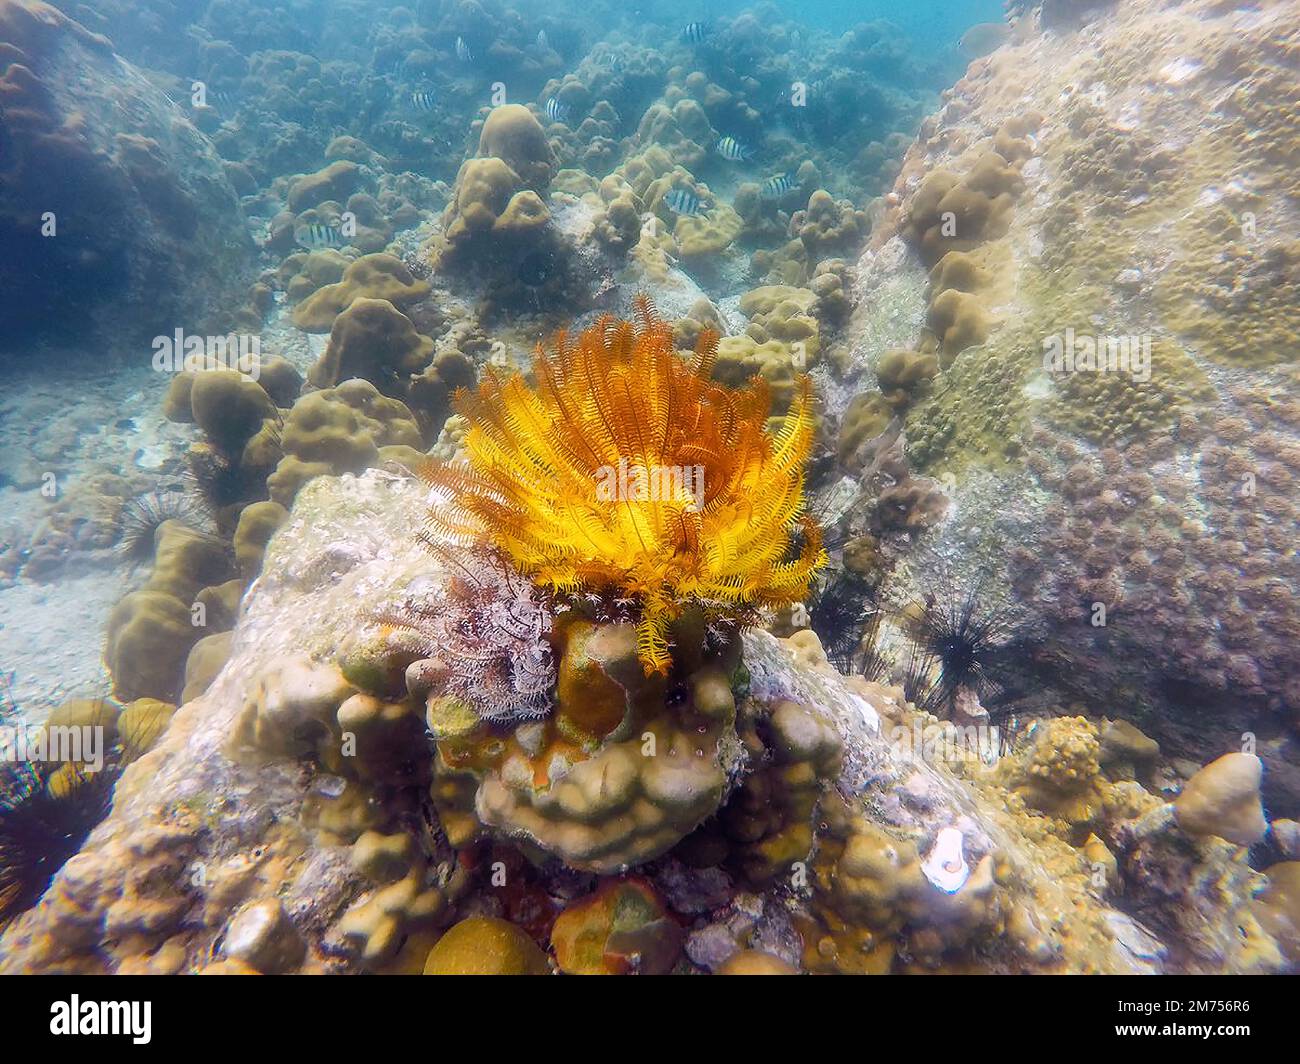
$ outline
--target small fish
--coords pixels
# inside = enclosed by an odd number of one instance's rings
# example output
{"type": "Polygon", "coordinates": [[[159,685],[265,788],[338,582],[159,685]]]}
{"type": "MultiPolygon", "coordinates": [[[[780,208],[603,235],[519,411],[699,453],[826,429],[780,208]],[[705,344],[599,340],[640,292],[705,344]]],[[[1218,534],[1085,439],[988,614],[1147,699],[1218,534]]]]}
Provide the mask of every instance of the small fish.
{"type": "Polygon", "coordinates": [[[958,47],[969,59],[976,59],[989,54],[1012,38],[1014,31],[1009,24],[997,22],[987,22],[974,25],[963,34],[959,41],[958,47]]]}
{"type": "Polygon", "coordinates": [[[550,97],[545,101],[544,109],[547,116],[553,121],[568,124],[572,113],[572,108],[555,97],[550,97]]]}
{"type": "Polygon", "coordinates": [[[699,197],[687,189],[678,188],[672,190],[665,195],[663,201],[674,213],[686,216],[696,216],[706,213],[706,208],[702,205],[699,197]]]}
{"type": "Polygon", "coordinates": [[[700,44],[711,35],[712,31],[711,25],[704,21],[692,21],[683,28],[681,36],[684,41],[693,44],[700,44]]]}
{"type": "Polygon", "coordinates": [[[548,50],[550,46],[548,37],[544,29],[540,29],[537,34],[536,39],[536,43],[539,50],[544,51],[548,50]]]}
{"type": "Polygon", "coordinates": [[[344,242],[341,230],[338,226],[321,223],[312,223],[297,227],[294,232],[294,237],[299,246],[312,250],[343,247],[344,242]]]}
{"type": "Polygon", "coordinates": [[[752,158],[753,153],[751,148],[741,143],[731,136],[722,136],[715,146],[718,153],[724,158],[731,161],[746,161],[752,158]]]}
{"type": "Polygon", "coordinates": [[[795,187],[795,181],[792,175],[787,172],[769,178],[761,185],[760,194],[763,199],[778,200],[795,187]]]}
{"type": "Polygon", "coordinates": [[[437,100],[434,94],[429,91],[416,91],[411,93],[408,100],[410,107],[414,110],[424,112],[429,112],[435,110],[437,104],[437,100]]]}
{"type": "Polygon", "coordinates": [[[462,36],[457,36],[455,44],[456,55],[460,61],[468,63],[474,61],[474,53],[469,45],[462,36]]]}

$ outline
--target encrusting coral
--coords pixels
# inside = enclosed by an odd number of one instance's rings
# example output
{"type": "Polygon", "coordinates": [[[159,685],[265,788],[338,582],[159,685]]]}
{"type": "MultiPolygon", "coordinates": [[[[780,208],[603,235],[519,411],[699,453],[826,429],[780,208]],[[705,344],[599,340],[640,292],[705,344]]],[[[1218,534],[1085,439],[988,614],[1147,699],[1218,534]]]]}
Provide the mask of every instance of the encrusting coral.
{"type": "MultiPolygon", "coordinates": [[[[272,259],[233,319],[282,349],[251,379],[216,364],[175,374],[163,410],[203,435],[186,454],[203,513],[150,503],[122,549],[154,573],[112,612],[106,657],[120,701],[66,701],[46,724],[102,727],[112,740],[113,810],[61,869],[29,860],[31,834],[97,797],[77,759],[56,762],[15,818],[0,821],[0,970],[93,972],[537,974],[1271,971],[1300,964],[1300,833],[1274,797],[1289,784],[1285,739],[1214,760],[1247,698],[1296,719],[1295,607],[1287,592],[1297,376],[1288,356],[1299,255],[1277,212],[1298,190],[1292,166],[1294,24],[1265,4],[1245,18],[1217,0],[1037,4],[1043,11],[1112,6],[1087,33],[1012,43],[972,66],[908,150],[921,99],[873,80],[906,57],[877,23],[810,49],[774,14],[724,20],[717,45],[600,43],[568,71],[579,45],[548,18],[555,47],[486,0],[436,13],[396,8],[375,18],[373,79],[267,41],[246,61],[209,19],[196,72],[256,100],[192,109],[272,259]],[[949,611],[917,606],[941,557],[1003,581],[984,550],[995,526],[1021,541],[1002,562],[1036,642],[1010,646],[983,590],[949,611]],[[1041,340],[1103,327],[1153,334],[1149,380],[1040,368],[1041,340]],[[1033,723],[1007,715],[1004,649],[1044,672],[1079,675],[1078,701],[1034,690],[1033,723]],[[516,71],[518,103],[482,107],[485,70],[450,51],[460,35],[484,59],[516,71]],[[1208,683],[1196,729],[1145,694],[1170,679],[1208,683]],[[800,113],[769,123],[768,96],[784,96],[795,55],[812,94],[800,113]],[[542,344],[530,368],[519,355],[546,327],[598,307],[618,311],[542,344]],[[837,572],[801,624],[799,604],[824,564],[821,523],[837,572]],[[1087,603],[1108,608],[1111,626],[1079,635],[1087,603]],[[1110,672],[1118,636],[1137,667],[1110,672]],[[401,100],[420,114],[373,122],[401,100]],[[1061,669],[1061,634],[1078,653],[1061,669]]],[[[165,178],[173,148],[119,133],[113,163],[165,210],[186,205],[165,178]]],[[[61,155],[74,112],[61,107],[0,114],[18,133],[20,186],[41,171],[23,151],[51,115],[61,155]]],[[[113,497],[166,498],[143,464],[113,497]]],[[[0,99],[35,97],[18,66],[0,77],[0,99]]],[[[122,230],[108,227],[84,262],[100,262],[122,230]]]]}
{"type": "Polygon", "coordinates": [[[561,595],[588,592],[636,601],[638,653],[647,672],[670,669],[668,627],[691,602],[722,613],[801,601],[822,558],[819,529],[802,511],[803,464],[812,444],[812,394],[805,377],[775,438],[765,430],[770,400],[761,378],[733,392],[708,381],[717,350],[716,334],[702,333],[691,362],[674,352],[671,326],[660,320],[648,298],[642,297],[636,325],[606,317],[576,337],[560,332],[549,351],[539,347],[534,364],[536,390],[519,373],[506,377],[489,367],[476,393],[467,393],[458,406],[471,425],[465,441],[469,465],[434,465],[423,470],[427,482],[450,501],[430,514],[432,529],[465,540],[482,539],[496,547],[538,585],[561,595]],[[797,558],[787,558],[795,528],[801,521],[804,542],[797,558]]]}
{"type": "MultiPolygon", "coordinates": [[[[1105,740],[1076,719],[1042,727],[996,766],[957,746],[936,758],[925,745],[944,742],[944,724],[908,705],[900,690],[836,673],[811,630],[782,641],[753,629],[717,653],[702,652],[701,625],[673,649],[677,677],[644,674],[631,623],[562,614],[553,632],[557,661],[549,712],[537,719],[489,720],[414,682],[401,653],[363,660],[376,626],[363,622],[419,585],[447,586],[449,556],[435,570],[417,541],[427,494],[417,480],[374,471],[359,477],[320,477],[302,489],[242,610],[231,662],[200,697],[175,711],[160,739],[120,776],[110,817],[56,876],[41,905],[21,914],[5,934],[2,968],[19,971],[546,971],[879,971],[1265,971],[1283,964],[1279,948],[1294,949],[1294,878],[1283,861],[1264,878],[1251,872],[1241,847],[1176,825],[1170,805],[1119,768],[1150,753],[1134,734],[1105,740]],[[1149,918],[1175,913],[1151,934],[1105,902],[1119,888],[1149,918]]],[[[122,746],[146,743],[171,706],[143,701],[117,716],[122,746]]]]}

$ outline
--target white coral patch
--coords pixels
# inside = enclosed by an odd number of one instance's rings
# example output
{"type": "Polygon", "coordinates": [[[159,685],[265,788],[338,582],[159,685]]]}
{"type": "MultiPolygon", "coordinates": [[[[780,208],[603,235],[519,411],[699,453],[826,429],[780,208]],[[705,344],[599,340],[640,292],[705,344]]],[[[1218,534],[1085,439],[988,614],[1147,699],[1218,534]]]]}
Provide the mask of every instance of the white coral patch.
{"type": "Polygon", "coordinates": [[[953,826],[940,831],[932,848],[921,866],[922,872],[931,884],[945,893],[952,894],[960,890],[970,876],[970,869],[963,856],[963,833],[953,826]]]}

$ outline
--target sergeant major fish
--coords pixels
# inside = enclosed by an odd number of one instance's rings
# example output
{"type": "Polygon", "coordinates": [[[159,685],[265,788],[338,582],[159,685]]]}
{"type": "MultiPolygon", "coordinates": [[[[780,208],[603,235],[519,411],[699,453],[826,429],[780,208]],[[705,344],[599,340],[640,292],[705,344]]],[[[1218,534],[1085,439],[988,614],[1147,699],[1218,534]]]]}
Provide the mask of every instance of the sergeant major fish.
{"type": "Polygon", "coordinates": [[[547,99],[544,106],[545,113],[552,121],[568,124],[572,111],[571,107],[552,96],[547,99]]]}
{"type": "Polygon", "coordinates": [[[706,209],[702,204],[700,198],[689,190],[681,188],[676,188],[667,193],[663,198],[663,202],[675,213],[687,216],[697,216],[706,213],[706,209]]]}
{"type": "Polygon", "coordinates": [[[763,199],[774,200],[781,198],[795,187],[795,181],[792,175],[787,172],[769,178],[762,183],[760,190],[760,194],[763,199]]]}
{"type": "Polygon", "coordinates": [[[311,223],[297,227],[294,232],[295,241],[301,246],[309,250],[318,250],[324,248],[338,248],[343,246],[344,242],[341,230],[339,226],[322,223],[311,223]]]}
{"type": "Polygon", "coordinates": [[[693,44],[700,44],[712,34],[712,29],[709,23],[704,21],[692,21],[683,28],[681,36],[684,41],[693,44]]]}
{"type": "Polygon", "coordinates": [[[722,136],[715,145],[717,152],[724,158],[731,161],[746,161],[752,158],[753,150],[730,136],[722,136]]]}

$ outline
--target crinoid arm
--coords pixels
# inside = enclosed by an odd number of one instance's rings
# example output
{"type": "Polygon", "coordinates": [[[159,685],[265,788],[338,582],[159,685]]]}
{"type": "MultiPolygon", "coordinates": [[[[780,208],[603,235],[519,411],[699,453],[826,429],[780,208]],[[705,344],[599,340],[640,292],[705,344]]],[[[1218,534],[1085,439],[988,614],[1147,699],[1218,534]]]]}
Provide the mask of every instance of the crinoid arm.
{"type": "Polygon", "coordinates": [[[494,548],[481,543],[466,548],[431,535],[423,542],[448,572],[444,593],[434,602],[408,600],[384,610],[373,618],[390,647],[434,666],[445,692],[467,701],[482,720],[498,722],[539,718],[546,715],[556,672],[548,638],[553,617],[547,598],[532,582],[521,577],[507,558],[494,548]]]}
{"type": "Polygon", "coordinates": [[[633,323],[606,316],[579,334],[560,332],[535,350],[533,387],[519,374],[485,373],[475,390],[457,393],[457,410],[469,423],[462,464],[431,464],[420,473],[431,490],[430,539],[489,546],[558,602],[581,603],[583,596],[628,598],[636,603],[637,651],[646,674],[669,671],[673,623],[691,603],[738,614],[750,608],[791,604],[806,597],[812,574],[826,562],[817,524],[804,513],[803,468],[815,436],[811,381],[800,378],[794,400],[775,435],[767,430],[771,396],[761,377],[738,389],[727,389],[708,380],[717,353],[717,334],[703,332],[690,359],[675,349],[671,326],[661,319],[649,297],[637,298],[633,323]],[[791,558],[795,533],[801,529],[802,548],[791,558]]]}

